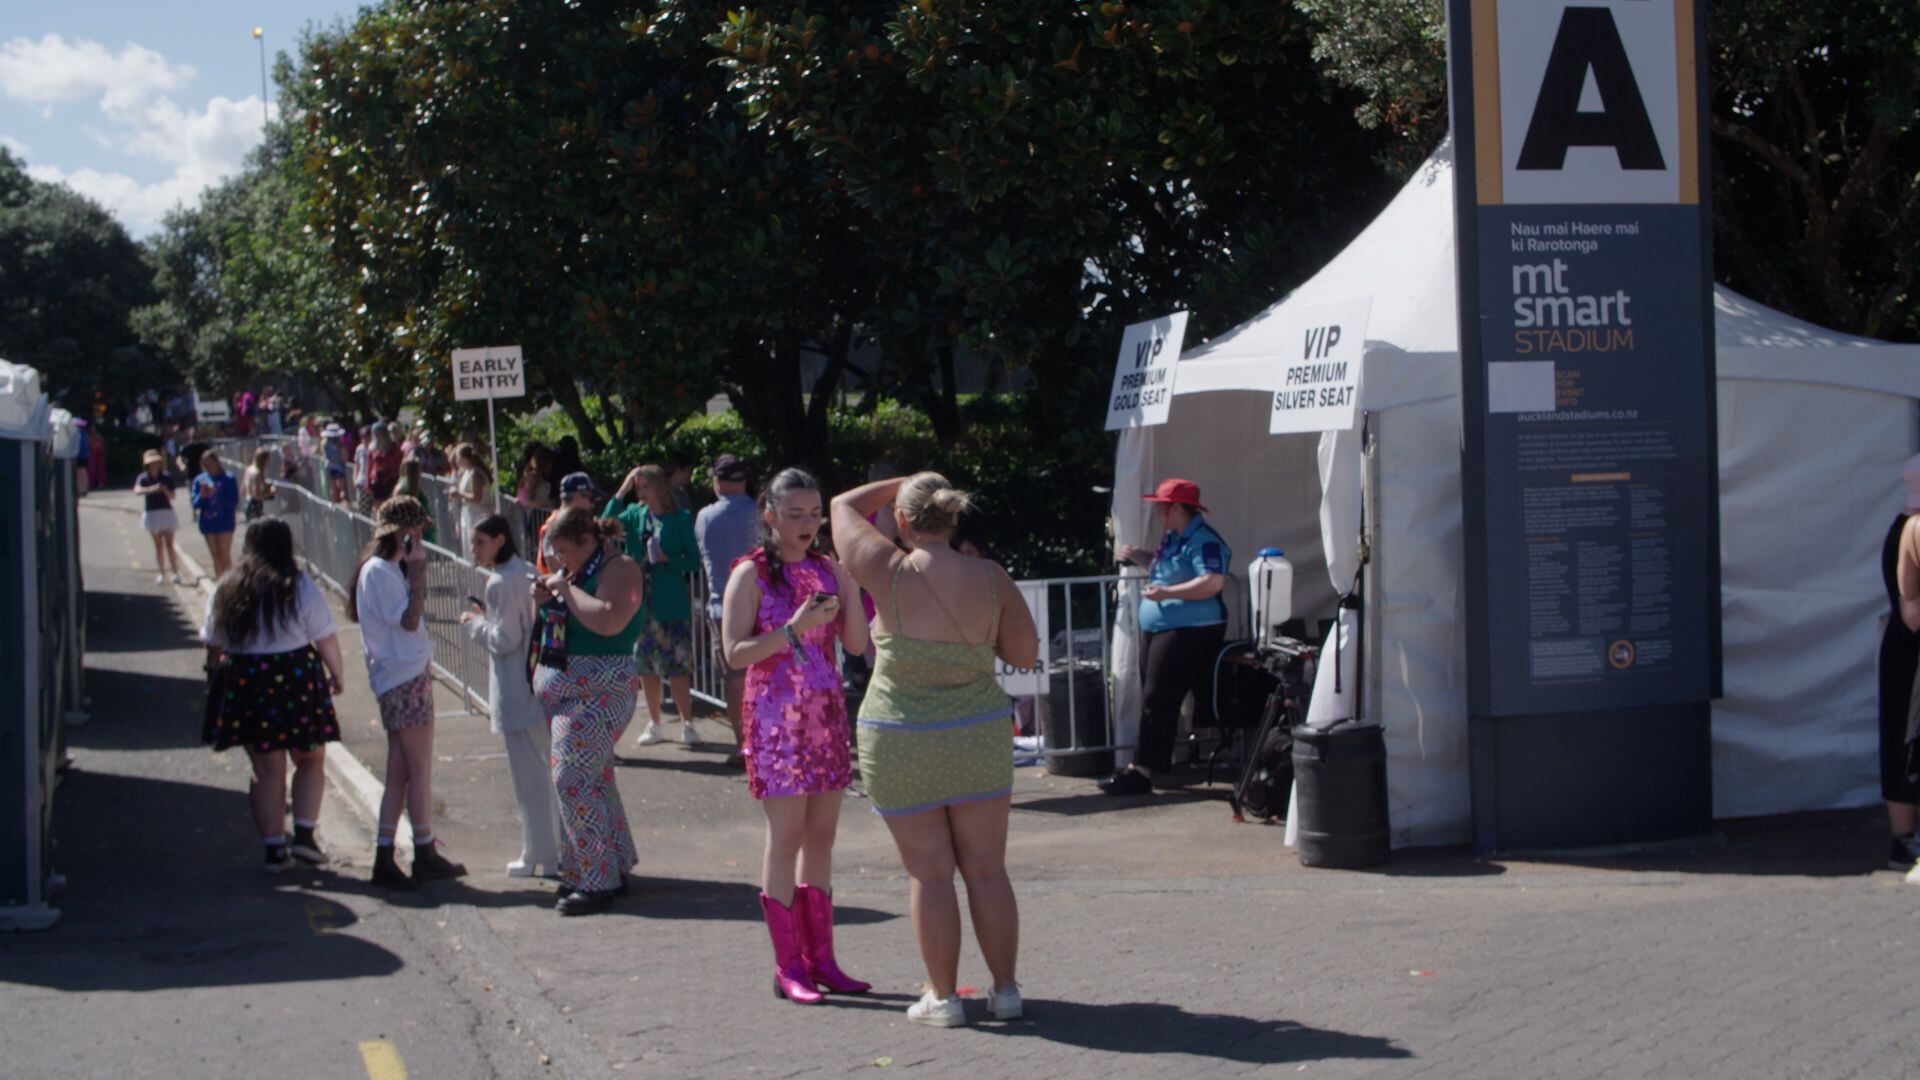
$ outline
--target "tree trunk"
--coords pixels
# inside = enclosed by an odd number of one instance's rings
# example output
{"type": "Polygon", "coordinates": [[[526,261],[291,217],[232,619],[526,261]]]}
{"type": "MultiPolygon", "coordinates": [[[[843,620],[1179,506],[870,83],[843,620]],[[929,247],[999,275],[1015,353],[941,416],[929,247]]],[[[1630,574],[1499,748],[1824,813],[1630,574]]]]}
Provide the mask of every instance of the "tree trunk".
{"type": "Polygon", "coordinates": [[[730,390],[746,426],[760,439],[772,456],[782,462],[817,467],[826,460],[824,442],[811,438],[800,370],[801,350],[797,339],[789,338],[767,343],[737,346],[730,364],[736,385],[730,390]]]}
{"type": "Polygon", "coordinates": [[[930,419],[934,427],[936,436],[944,446],[952,446],[957,442],[960,427],[955,350],[951,344],[942,344],[936,348],[940,383],[930,414],[930,419]]]}
{"type": "Polygon", "coordinates": [[[830,446],[831,410],[846,370],[854,338],[852,323],[843,322],[825,347],[826,367],[812,386],[806,419],[809,442],[824,452],[830,446]]]}
{"type": "Polygon", "coordinates": [[[603,452],[608,448],[608,443],[586,409],[572,378],[564,375],[558,378],[550,377],[544,379],[554,398],[573,422],[582,446],[588,451],[603,452]]]}

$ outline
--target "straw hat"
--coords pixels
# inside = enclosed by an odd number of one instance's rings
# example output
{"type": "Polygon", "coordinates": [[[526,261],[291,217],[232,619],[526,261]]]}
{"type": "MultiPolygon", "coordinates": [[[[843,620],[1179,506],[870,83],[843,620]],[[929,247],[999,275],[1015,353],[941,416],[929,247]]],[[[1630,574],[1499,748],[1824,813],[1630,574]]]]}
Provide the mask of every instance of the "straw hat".
{"type": "Polygon", "coordinates": [[[142,455],[141,461],[143,467],[153,464],[160,464],[164,467],[165,461],[164,453],[157,449],[148,449],[142,455]]]}

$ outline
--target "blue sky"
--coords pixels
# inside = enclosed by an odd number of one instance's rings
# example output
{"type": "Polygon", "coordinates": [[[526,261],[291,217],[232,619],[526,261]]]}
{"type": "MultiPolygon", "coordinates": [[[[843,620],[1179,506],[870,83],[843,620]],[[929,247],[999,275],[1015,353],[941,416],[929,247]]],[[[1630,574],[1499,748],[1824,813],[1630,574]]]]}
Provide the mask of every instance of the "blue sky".
{"type": "Polygon", "coordinates": [[[197,202],[202,190],[236,171],[259,138],[261,119],[260,57],[251,30],[261,26],[269,54],[291,50],[302,27],[354,16],[361,0],[0,0],[0,143],[27,162],[33,176],[70,185],[104,204],[139,238],[152,232],[170,207],[197,202]]]}

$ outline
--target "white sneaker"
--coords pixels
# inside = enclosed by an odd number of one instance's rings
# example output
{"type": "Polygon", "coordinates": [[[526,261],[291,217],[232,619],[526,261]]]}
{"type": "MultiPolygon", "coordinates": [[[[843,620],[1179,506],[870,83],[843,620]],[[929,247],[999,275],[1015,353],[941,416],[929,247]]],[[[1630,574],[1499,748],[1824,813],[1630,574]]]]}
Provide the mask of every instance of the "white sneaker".
{"type": "Polygon", "coordinates": [[[185,586],[190,585],[183,573],[176,572],[173,580],[176,585],[185,586]]]}
{"type": "Polygon", "coordinates": [[[1010,984],[1002,988],[994,988],[989,994],[989,1012],[995,1020],[1015,1020],[1023,1017],[1023,1003],[1018,984],[1010,984]]]}
{"type": "Polygon", "coordinates": [[[690,719],[683,720],[680,736],[680,741],[687,746],[701,746],[702,740],[694,725],[694,721],[690,719]]]}
{"type": "Polygon", "coordinates": [[[642,734],[638,737],[637,744],[643,746],[655,745],[666,740],[661,732],[659,724],[650,720],[642,734]]]}
{"type": "Polygon", "coordinates": [[[943,999],[936,997],[932,990],[927,990],[920,999],[908,1008],[907,1013],[910,1022],[936,1027],[951,1028],[963,1026],[967,1023],[962,999],[957,995],[943,999]]]}
{"type": "Polygon", "coordinates": [[[163,585],[167,584],[168,580],[165,574],[158,574],[154,580],[154,584],[159,585],[163,585]]]}

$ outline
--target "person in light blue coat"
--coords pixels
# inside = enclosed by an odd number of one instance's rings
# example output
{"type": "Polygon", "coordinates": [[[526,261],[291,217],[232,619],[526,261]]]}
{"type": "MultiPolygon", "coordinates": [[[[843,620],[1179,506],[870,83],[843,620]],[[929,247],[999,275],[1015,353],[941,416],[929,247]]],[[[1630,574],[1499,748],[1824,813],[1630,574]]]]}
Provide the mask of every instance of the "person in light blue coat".
{"type": "Polygon", "coordinates": [[[497,513],[475,522],[467,541],[474,564],[488,573],[482,604],[463,613],[460,620],[466,637],[486,649],[490,657],[489,703],[493,731],[503,737],[511,780],[523,825],[522,855],[506,867],[509,877],[558,876],[562,840],[557,795],[551,776],[551,738],[549,722],[532,689],[526,664],[534,616],[529,590],[534,570],[517,552],[509,520],[497,513]]]}

